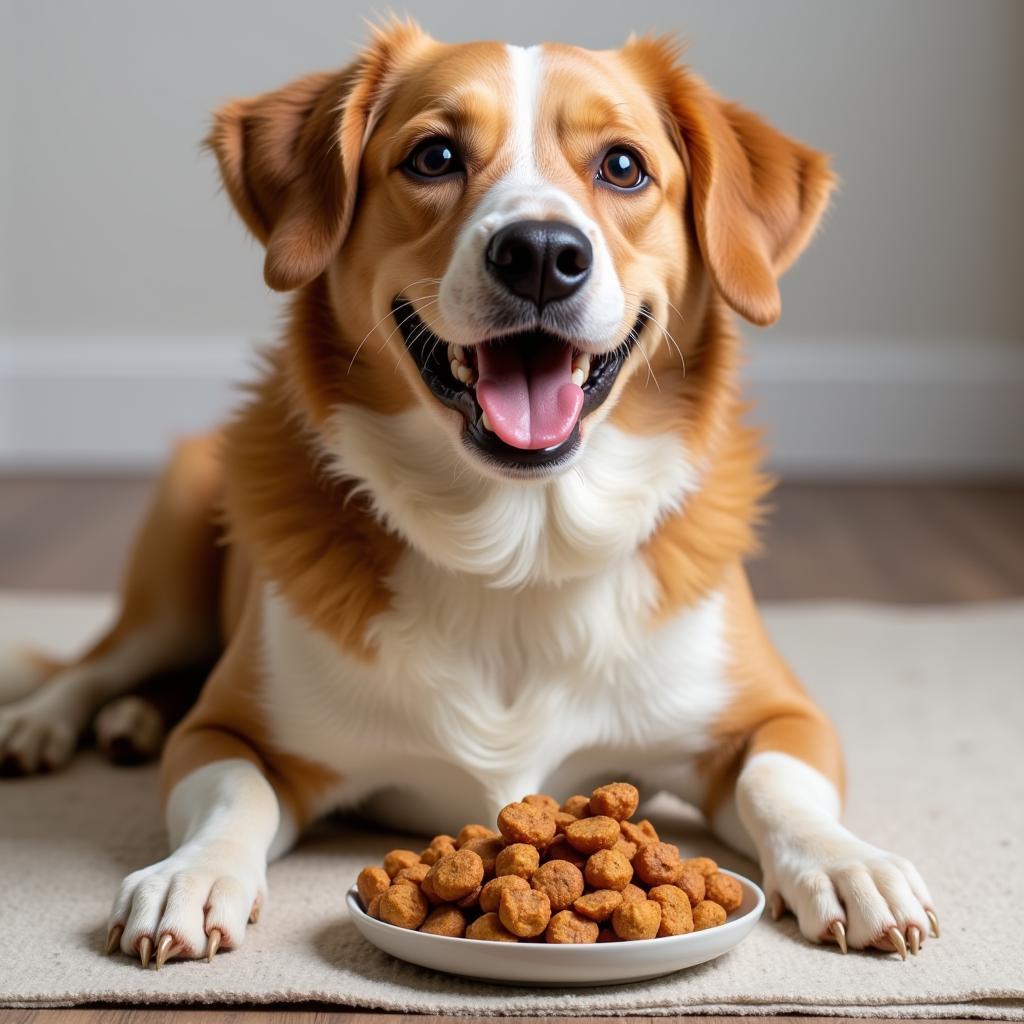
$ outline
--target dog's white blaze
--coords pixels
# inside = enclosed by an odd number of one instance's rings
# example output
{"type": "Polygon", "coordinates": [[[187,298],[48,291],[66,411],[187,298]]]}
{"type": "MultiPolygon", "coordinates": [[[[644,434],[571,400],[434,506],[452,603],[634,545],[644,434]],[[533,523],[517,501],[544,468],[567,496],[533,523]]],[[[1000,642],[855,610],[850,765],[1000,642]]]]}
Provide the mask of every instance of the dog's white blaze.
{"type": "Polygon", "coordinates": [[[690,800],[699,794],[693,760],[708,747],[710,725],[727,701],[723,599],[716,593],[655,631],[647,631],[656,585],[644,562],[636,557],[619,560],[597,575],[556,586],[501,589],[440,569],[412,550],[403,556],[392,576],[393,608],[375,620],[369,633],[378,653],[371,664],[345,656],[331,639],[312,628],[269,589],[263,607],[266,679],[264,703],[274,745],[331,767],[345,780],[333,798],[340,806],[370,800],[370,812],[395,824],[434,832],[473,820],[490,821],[504,803],[548,786],[557,791],[584,791],[611,776],[631,777],[646,786],[669,789],[690,800]]]}
{"type": "Polygon", "coordinates": [[[514,164],[517,175],[524,181],[538,180],[534,162],[536,109],[542,76],[542,47],[536,46],[525,48],[509,44],[508,49],[514,94],[514,102],[511,144],[515,155],[514,164]]]}

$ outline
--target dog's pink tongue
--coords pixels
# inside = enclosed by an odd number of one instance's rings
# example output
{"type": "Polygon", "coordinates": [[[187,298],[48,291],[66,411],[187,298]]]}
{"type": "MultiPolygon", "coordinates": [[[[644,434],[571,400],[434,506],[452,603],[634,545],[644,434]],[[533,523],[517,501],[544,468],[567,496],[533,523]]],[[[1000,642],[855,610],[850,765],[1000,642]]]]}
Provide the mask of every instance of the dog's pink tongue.
{"type": "Polygon", "coordinates": [[[497,436],[507,444],[520,449],[541,449],[554,446],[565,440],[573,430],[580,413],[584,398],[582,388],[571,381],[572,347],[547,341],[536,344],[484,344],[476,348],[479,379],[476,388],[477,398],[497,436]]]}

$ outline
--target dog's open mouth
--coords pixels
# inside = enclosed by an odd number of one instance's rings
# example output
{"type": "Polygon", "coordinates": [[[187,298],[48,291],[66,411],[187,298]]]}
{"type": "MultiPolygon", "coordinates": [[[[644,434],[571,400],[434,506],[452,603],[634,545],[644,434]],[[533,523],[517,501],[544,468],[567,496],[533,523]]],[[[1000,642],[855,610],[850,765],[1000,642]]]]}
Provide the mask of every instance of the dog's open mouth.
{"type": "Polygon", "coordinates": [[[621,344],[610,353],[592,354],[578,350],[561,337],[539,330],[510,335],[465,348],[448,343],[429,330],[408,300],[398,296],[391,307],[395,320],[427,386],[443,404],[462,413],[465,423],[464,439],[492,459],[516,468],[548,468],[569,456],[580,442],[580,420],[604,402],[650,315],[645,306],[621,344]]]}

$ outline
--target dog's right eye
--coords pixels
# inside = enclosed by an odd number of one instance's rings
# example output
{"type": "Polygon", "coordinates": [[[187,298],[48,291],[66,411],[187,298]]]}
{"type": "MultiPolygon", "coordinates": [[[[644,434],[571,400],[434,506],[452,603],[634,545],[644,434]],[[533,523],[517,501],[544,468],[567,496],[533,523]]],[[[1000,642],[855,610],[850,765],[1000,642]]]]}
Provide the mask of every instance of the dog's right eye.
{"type": "Polygon", "coordinates": [[[441,178],[465,170],[453,144],[448,139],[430,139],[418,145],[411,153],[405,162],[405,168],[414,175],[423,178],[441,178]]]}

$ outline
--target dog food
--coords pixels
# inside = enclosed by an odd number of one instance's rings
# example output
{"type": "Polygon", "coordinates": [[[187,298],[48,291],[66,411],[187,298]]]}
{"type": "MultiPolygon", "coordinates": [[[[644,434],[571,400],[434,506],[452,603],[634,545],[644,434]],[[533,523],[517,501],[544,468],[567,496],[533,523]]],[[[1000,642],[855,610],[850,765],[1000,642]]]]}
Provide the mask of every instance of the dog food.
{"type": "Polygon", "coordinates": [[[457,836],[437,835],[420,854],[404,849],[389,851],[381,866],[368,866],[359,873],[356,890],[368,914],[395,926],[445,936],[507,942],[527,941],[566,944],[643,940],[679,935],[721,925],[742,902],[742,886],[708,857],[682,858],[677,847],[662,840],[649,820],[630,821],[639,804],[639,791],[629,783],[615,782],[597,788],[589,797],[574,794],[561,804],[548,794],[531,794],[502,808],[497,820],[498,831],[481,824],[467,824],[457,836]]]}

